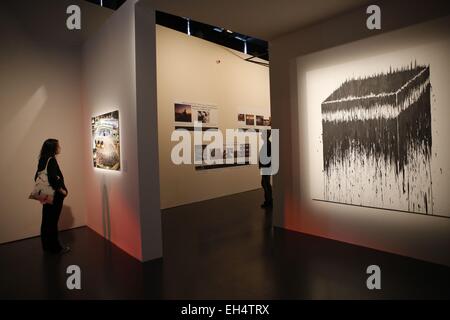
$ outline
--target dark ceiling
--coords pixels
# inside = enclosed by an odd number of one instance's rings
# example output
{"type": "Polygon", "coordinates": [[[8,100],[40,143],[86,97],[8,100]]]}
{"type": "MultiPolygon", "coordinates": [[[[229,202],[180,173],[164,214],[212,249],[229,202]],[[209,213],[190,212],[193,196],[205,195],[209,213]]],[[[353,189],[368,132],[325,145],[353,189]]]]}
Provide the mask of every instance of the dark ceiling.
{"type": "Polygon", "coordinates": [[[85,0],[87,1],[94,4],[101,5],[108,8],[115,10],[119,8],[126,0],[85,0]]]}
{"type": "MultiPolygon", "coordinates": [[[[241,52],[246,53],[250,56],[269,61],[268,45],[267,41],[248,36],[218,27],[192,20],[186,17],[181,17],[158,11],[156,11],[156,23],[163,26],[185,33],[189,33],[191,35],[241,52]]],[[[119,8],[126,0],[86,0],[86,1],[115,10],[119,8]]],[[[254,62],[253,58],[249,58],[249,62],[254,62]]]]}

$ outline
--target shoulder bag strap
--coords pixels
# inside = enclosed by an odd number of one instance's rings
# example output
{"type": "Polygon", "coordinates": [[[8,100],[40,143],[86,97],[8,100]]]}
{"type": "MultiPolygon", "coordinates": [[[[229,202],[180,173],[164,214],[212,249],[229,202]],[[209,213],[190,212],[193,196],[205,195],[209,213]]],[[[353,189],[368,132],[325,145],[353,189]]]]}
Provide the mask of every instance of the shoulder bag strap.
{"type": "Polygon", "coordinates": [[[54,157],[49,157],[48,159],[44,170],[47,171],[47,167],[49,162],[51,158],[52,158],[54,157]]]}

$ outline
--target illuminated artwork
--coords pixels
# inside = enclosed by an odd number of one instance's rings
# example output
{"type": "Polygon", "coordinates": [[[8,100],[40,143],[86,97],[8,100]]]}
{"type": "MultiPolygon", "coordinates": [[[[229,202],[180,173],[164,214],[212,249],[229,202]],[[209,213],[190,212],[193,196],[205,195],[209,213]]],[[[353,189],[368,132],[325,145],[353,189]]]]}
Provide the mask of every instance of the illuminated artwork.
{"type": "Polygon", "coordinates": [[[354,204],[361,204],[384,208],[394,208],[406,211],[428,214],[432,213],[431,150],[432,145],[430,96],[431,88],[429,66],[411,64],[407,66],[356,79],[350,78],[342,84],[322,103],[323,153],[324,179],[325,183],[324,196],[325,200],[354,204]],[[368,200],[363,196],[369,185],[375,187],[368,200]]]}
{"type": "Polygon", "coordinates": [[[331,208],[341,208],[345,205],[356,214],[367,212],[350,207],[362,207],[382,210],[383,214],[398,211],[437,217],[450,217],[450,198],[447,193],[450,188],[450,153],[448,147],[450,110],[448,106],[450,99],[448,58],[450,40],[448,33],[442,32],[448,25],[448,21],[441,21],[396,31],[387,36],[360,41],[297,57],[298,126],[295,130],[299,137],[296,151],[300,165],[296,179],[303,195],[315,202],[324,202],[331,208]],[[427,41],[431,34],[439,34],[439,41],[427,41]],[[384,37],[393,45],[384,47],[384,37]],[[366,48],[381,48],[376,54],[366,48]]]}
{"type": "Polygon", "coordinates": [[[119,111],[114,111],[112,112],[97,116],[92,118],[92,137],[93,159],[93,165],[97,168],[113,170],[120,170],[120,147],[119,124],[119,111]]]}

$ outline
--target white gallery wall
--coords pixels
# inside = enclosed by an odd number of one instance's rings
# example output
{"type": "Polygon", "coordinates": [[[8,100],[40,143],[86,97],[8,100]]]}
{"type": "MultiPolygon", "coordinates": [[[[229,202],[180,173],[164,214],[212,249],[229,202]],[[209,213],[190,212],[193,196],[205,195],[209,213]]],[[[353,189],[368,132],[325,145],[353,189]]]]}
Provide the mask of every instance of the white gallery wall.
{"type": "Polygon", "coordinates": [[[196,171],[194,165],[174,165],[171,160],[171,151],[176,142],[171,142],[171,133],[175,129],[174,112],[174,102],[180,102],[212,105],[218,108],[218,127],[224,134],[226,129],[233,129],[245,127],[237,122],[238,113],[246,113],[270,117],[270,107],[269,68],[242,60],[244,55],[227,48],[158,25],[156,29],[157,49],[157,73],[159,156],[161,188],[161,208],[167,208],[260,188],[260,175],[257,165],[251,165],[196,171]]]}
{"type": "Polygon", "coordinates": [[[60,229],[67,229],[85,225],[86,202],[84,197],[83,154],[81,101],[80,96],[81,72],[81,46],[82,37],[92,31],[92,21],[96,25],[102,22],[109,14],[108,10],[100,10],[96,7],[83,1],[63,1],[41,0],[38,8],[31,10],[26,2],[4,0],[0,6],[0,130],[4,145],[0,165],[2,200],[0,206],[0,243],[12,241],[39,235],[40,229],[42,206],[36,201],[27,199],[33,187],[39,152],[43,142],[48,138],[57,138],[60,142],[63,151],[58,157],[59,164],[64,175],[69,194],[64,203],[60,223],[60,229]],[[79,4],[83,10],[86,24],[83,32],[71,32],[66,29],[66,8],[71,4],[79,4]]]}
{"type": "Polygon", "coordinates": [[[380,2],[383,15],[383,30],[374,32],[365,29],[365,7],[341,16],[291,34],[271,42],[271,80],[272,110],[274,126],[281,128],[282,172],[275,180],[276,199],[280,199],[274,218],[275,225],[285,228],[438,263],[450,265],[450,252],[446,249],[450,244],[450,219],[442,217],[316,201],[323,193],[324,178],[322,171],[320,106],[316,102],[327,98],[330,90],[350,76],[364,76],[384,66],[386,73],[390,65],[397,66],[405,59],[417,59],[417,63],[430,64],[431,71],[432,99],[437,99],[432,105],[432,161],[434,213],[444,216],[450,215],[447,192],[450,184],[448,163],[449,155],[447,146],[449,110],[446,106],[450,98],[446,89],[449,69],[448,56],[450,47],[449,36],[450,17],[429,21],[449,13],[449,5],[436,2],[419,5],[410,16],[401,14],[408,3],[404,1],[380,2]],[[290,84],[281,88],[280,81],[290,84]]]}
{"type": "Polygon", "coordinates": [[[85,178],[87,225],[134,257],[142,261],[161,257],[162,253],[158,174],[156,106],[155,57],[155,30],[153,9],[136,5],[136,1],[128,1],[115,12],[95,35],[90,37],[83,47],[83,84],[82,88],[83,106],[82,126],[83,130],[82,143],[84,152],[83,167],[85,178]],[[119,129],[120,135],[121,169],[116,171],[94,168],[92,158],[91,117],[110,112],[119,110],[119,129]]]}

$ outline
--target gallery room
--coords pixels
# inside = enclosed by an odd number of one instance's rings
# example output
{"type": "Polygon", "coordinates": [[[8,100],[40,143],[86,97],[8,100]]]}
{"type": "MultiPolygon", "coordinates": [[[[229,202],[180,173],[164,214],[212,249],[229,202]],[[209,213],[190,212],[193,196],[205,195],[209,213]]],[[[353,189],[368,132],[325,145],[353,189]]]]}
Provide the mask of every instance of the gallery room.
{"type": "Polygon", "coordinates": [[[256,1],[70,0],[6,1],[0,2],[0,31],[2,42],[0,57],[0,126],[5,146],[1,162],[0,257],[0,298],[4,300],[29,299],[321,300],[336,299],[450,299],[450,124],[450,2],[434,0],[256,1]]]}

